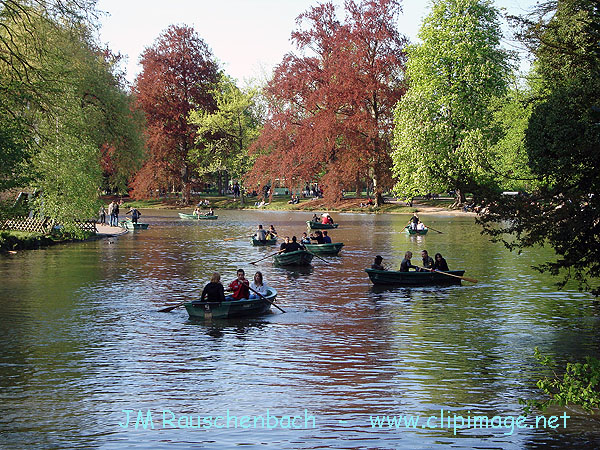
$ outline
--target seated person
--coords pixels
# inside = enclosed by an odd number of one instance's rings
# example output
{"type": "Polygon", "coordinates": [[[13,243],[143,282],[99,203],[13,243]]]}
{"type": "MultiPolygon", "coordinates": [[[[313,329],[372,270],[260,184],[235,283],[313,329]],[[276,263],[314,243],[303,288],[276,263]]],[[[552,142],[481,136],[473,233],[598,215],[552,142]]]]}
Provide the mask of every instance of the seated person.
{"type": "Polygon", "coordinates": [[[435,254],[433,270],[445,271],[449,271],[449,269],[446,261],[439,252],[435,254]]]}
{"type": "Polygon", "coordinates": [[[315,243],[320,244],[325,244],[322,232],[320,230],[316,230],[318,231],[315,231],[315,235],[311,234],[310,237],[311,240],[316,240],[317,242],[315,243]]]}
{"type": "Polygon", "coordinates": [[[292,242],[288,243],[285,248],[284,253],[288,253],[301,250],[304,250],[303,246],[297,243],[297,239],[295,235],[292,238],[292,242]]]}
{"type": "Polygon", "coordinates": [[[323,243],[328,244],[332,243],[332,241],[330,237],[329,238],[328,233],[325,229],[322,234],[323,234],[323,243]]]}
{"type": "Polygon", "coordinates": [[[243,269],[237,269],[237,278],[230,283],[229,288],[233,293],[225,298],[229,301],[245,299],[249,298],[249,283],[247,279],[245,279],[245,273],[243,269]]]}
{"type": "Polygon", "coordinates": [[[280,252],[285,251],[286,247],[290,244],[290,239],[287,235],[284,239],[284,241],[280,246],[280,252]]]}
{"type": "Polygon", "coordinates": [[[302,237],[300,243],[304,245],[305,244],[309,244],[311,243],[310,239],[305,231],[304,233],[303,231],[302,237]]]}
{"type": "Polygon", "coordinates": [[[267,296],[268,292],[268,288],[267,284],[263,282],[263,274],[258,270],[255,274],[253,281],[250,285],[250,299],[260,298],[260,294],[263,296],[267,296]]]}
{"type": "Polygon", "coordinates": [[[220,274],[216,272],[212,275],[210,282],[204,287],[202,292],[200,302],[221,302],[225,301],[224,288],[220,281],[220,274]]]}
{"type": "Polygon", "coordinates": [[[269,228],[268,233],[271,237],[272,238],[276,238],[278,235],[273,225],[270,225],[269,228]]]}
{"type": "Polygon", "coordinates": [[[193,212],[193,215],[197,216],[200,215],[200,210],[197,206],[193,212]]]}
{"type": "Polygon", "coordinates": [[[422,250],[421,254],[422,258],[422,264],[423,270],[426,269],[433,269],[434,265],[434,261],[428,254],[427,250],[422,250]]]}
{"type": "Polygon", "coordinates": [[[320,220],[316,213],[314,214],[313,215],[313,216],[311,220],[313,222],[320,222],[320,220]]]}
{"type": "Polygon", "coordinates": [[[209,208],[209,211],[205,214],[208,216],[213,216],[214,214],[214,212],[212,208],[209,208]]]}
{"type": "Polygon", "coordinates": [[[324,213],[321,217],[321,223],[324,224],[328,224],[329,222],[329,218],[328,213],[324,213]]]}
{"type": "Polygon", "coordinates": [[[377,255],[374,259],[374,263],[372,264],[371,269],[380,270],[385,270],[384,266],[382,264],[382,260],[383,258],[379,255],[377,255]]]}
{"type": "Polygon", "coordinates": [[[263,228],[262,224],[260,224],[259,223],[258,228],[254,236],[255,236],[256,240],[263,242],[265,242],[267,239],[267,233],[263,228]]]}
{"type": "Polygon", "coordinates": [[[401,263],[400,270],[402,272],[408,272],[410,268],[412,268],[416,270],[419,268],[411,264],[412,252],[408,251],[405,254],[404,258],[401,263]]]}
{"type": "Polygon", "coordinates": [[[327,215],[327,223],[333,225],[334,223],[334,222],[331,216],[329,215],[327,215]]]}
{"type": "Polygon", "coordinates": [[[421,231],[425,230],[426,227],[423,225],[425,224],[419,221],[416,228],[417,231],[421,231]]]}

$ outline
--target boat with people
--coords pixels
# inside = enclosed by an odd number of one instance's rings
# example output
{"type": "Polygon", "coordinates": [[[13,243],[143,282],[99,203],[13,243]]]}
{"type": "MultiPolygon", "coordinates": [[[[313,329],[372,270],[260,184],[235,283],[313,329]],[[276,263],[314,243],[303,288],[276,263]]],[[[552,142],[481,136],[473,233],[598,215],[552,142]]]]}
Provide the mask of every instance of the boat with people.
{"type": "Polygon", "coordinates": [[[120,222],[121,227],[130,230],[147,229],[149,225],[148,223],[135,223],[133,222],[129,219],[120,222]]]}
{"type": "Polygon", "coordinates": [[[333,229],[338,228],[339,223],[338,225],[337,223],[333,224],[324,224],[320,222],[310,220],[306,222],[309,229],[333,229]]]}
{"type": "Polygon", "coordinates": [[[203,220],[216,220],[218,217],[218,215],[204,215],[200,214],[200,215],[181,213],[178,213],[179,217],[182,219],[203,220]]]}
{"type": "Polygon", "coordinates": [[[343,243],[327,243],[323,244],[304,244],[304,246],[309,253],[320,255],[325,255],[336,256],[340,251],[344,245],[343,243]]]}
{"type": "Polygon", "coordinates": [[[409,225],[408,224],[405,228],[406,233],[410,235],[426,235],[428,232],[428,228],[419,229],[415,229],[413,228],[409,225]]]}
{"type": "Polygon", "coordinates": [[[304,250],[295,251],[273,255],[275,265],[284,266],[292,265],[295,266],[305,266],[310,265],[314,255],[304,250]]]}
{"type": "Polygon", "coordinates": [[[259,246],[276,245],[277,241],[277,238],[263,240],[259,240],[252,236],[251,241],[251,242],[253,246],[259,246]]]}
{"type": "Polygon", "coordinates": [[[374,285],[418,286],[435,285],[449,285],[460,284],[465,271],[464,270],[440,271],[410,271],[408,272],[370,269],[365,270],[374,285]]]}
{"type": "Polygon", "coordinates": [[[199,301],[187,302],[183,304],[189,315],[190,319],[223,319],[237,317],[247,317],[261,315],[270,311],[271,303],[276,301],[277,291],[273,288],[269,287],[267,291],[267,295],[262,298],[245,299],[221,302],[201,302],[199,301]]]}

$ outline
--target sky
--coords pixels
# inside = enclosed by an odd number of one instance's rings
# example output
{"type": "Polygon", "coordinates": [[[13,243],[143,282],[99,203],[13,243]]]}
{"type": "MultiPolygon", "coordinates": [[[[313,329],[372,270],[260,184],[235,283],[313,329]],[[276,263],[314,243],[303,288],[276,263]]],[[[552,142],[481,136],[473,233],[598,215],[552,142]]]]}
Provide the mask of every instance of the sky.
{"type": "MultiPolygon", "coordinates": [[[[164,29],[173,24],[192,26],[211,49],[213,54],[227,74],[234,77],[241,83],[255,79],[263,80],[282,59],[285,53],[295,50],[290,40],[291,33],[296,27],[295,18],[311,7],[319,4],[319,0],[105,0],[98,0],[98,9],[106,13],[101,19],[100,40],[113,50],[127,57],[126,71],[128,80],[132,82],[141,69],[138,63],[140,55],[146,47],[151,46],[164,29]]],[[[415,43],[421,22],[429,10],[429,0],[404,0],[398,24],[399,31],[415,43]]],[[[509,14],[523,14],[537,1],[533,0],[496,0],[495,5],[499,8],[505,8],[509,14]]],[[[517,44],[506,38],[503,44],[513,50],[517,44]]],[[[334,0],[334,4],[341,5],[342,0],[334,0]]]]}

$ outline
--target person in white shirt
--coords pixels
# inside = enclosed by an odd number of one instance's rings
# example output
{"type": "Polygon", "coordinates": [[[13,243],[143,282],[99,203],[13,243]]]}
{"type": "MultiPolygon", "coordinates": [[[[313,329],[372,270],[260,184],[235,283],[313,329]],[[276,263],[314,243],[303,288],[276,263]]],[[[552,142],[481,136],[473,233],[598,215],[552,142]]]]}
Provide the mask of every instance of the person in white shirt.
{"type": "Polygon", "coordinates": [[[257,293],[257,292],[263,296],[266,296],[268,292],[268,288],[267,284],[263,280],[263,276],[261,272],[257,271],[254,276],[254,278],[250,285],[250,299],[256,299],[261,297],[257,293]]]}

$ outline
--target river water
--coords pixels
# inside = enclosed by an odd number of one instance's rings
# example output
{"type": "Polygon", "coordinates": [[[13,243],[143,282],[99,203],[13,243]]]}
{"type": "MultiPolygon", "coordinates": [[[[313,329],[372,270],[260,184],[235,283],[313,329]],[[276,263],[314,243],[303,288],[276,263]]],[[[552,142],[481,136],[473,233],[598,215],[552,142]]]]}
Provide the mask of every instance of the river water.
{"type": "Polygon", "coordinates": [[[481,236],[471,217],[421,216],[426,223],[443,232],[414,238],[401,233],[409,215],[333,214],[340,228],[331,232],[334,241],[346,243],[339,257],[315,258],[309,269],[293,271],[273,266],[270,258],[250,265],[274,249],[252,247],[246,238],[226,242],[222,238],[247,235],[259,224],[274,225],[281,235],[300,235],[312,213],[255,211],[218,211],[218,221],[183,221],[173,211],[145,210],[142,217],[151,227],[119,237],[0,256],[0,304],[3,312],[0,328],[0,448],[154,448],[385,449],[408,448],[531,448],[600,447],[599,422],[572,410],[554,409],[535,425],[534,413],[517,422],[522,410],[518,399],[536,397],[535,381],[543,372],[533,358],[534,346],[562,361],[600,353],[600,306],[589,296],[572,289],[557,291],[552,280],[530,268],[551,256],[545,249],[515,254],[481,236]],[[192,322],[183,307],[166,314],[157,310],[173,302],[196,298],[214,270],[228,283],[240,266],[249,276],[261,269],[267,282],[278,290],[278,303],[286,310],[248,321],[192,322]],[[465,275],[480,280],[463,286],[375,289],[364,271],[380,253],[389,267],[397,268],[406,249],[418,256],[423,249],[444,254],[451,269],[466,269],[465,275]],[[470,427],[469,417],[486,416],[487,428],[482,419],[470,427]]]}

